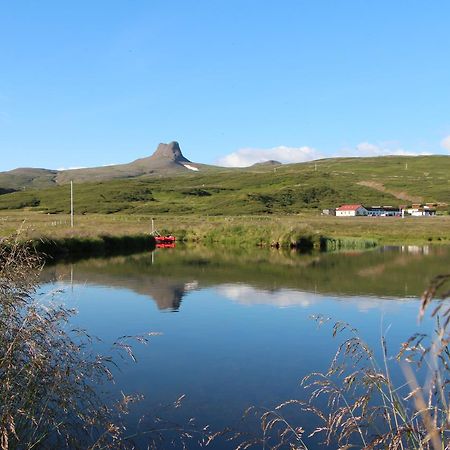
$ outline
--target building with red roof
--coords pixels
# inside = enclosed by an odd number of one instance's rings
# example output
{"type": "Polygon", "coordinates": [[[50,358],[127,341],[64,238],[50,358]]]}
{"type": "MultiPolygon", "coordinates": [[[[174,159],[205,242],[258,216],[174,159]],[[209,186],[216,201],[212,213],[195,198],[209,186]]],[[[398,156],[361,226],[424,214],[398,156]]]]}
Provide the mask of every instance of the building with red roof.
{"type": "Polygon", "coordinates": [[[341,207],[336,208],[336,216],[341,217],[367,216],[368,215],[368,211],[363,205],[359,204],[346,204],[344,205],[339,206],[341,207]]]}

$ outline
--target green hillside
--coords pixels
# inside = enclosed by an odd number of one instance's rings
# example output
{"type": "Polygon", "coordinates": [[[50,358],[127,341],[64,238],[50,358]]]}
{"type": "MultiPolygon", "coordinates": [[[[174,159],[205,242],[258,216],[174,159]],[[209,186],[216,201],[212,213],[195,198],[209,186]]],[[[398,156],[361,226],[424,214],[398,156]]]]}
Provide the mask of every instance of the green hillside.
{"type": "MultiPolygon", "coordinates": [[[[361,203],[367,205],[396,205],[417,202],[437,202],[445,212],[450,201],[450,156],[391,157],[326,159],[308,163],[274,166],[259,165],[243,169],[225,169],[206,172],[202,171],[155,177],[145,176],[129,179],[79,183],[75,183],[75,208],[77,213],[110,213],[119,212],[143,214],[192,214],[197,213],[205,215],[274,214],[297,213],[306,209],[334,207],[344,203],[361,203]]],[[[18,209],[25,208],[50,213],[69,212],[69,186],[62,185],[40,189],[33,189],[0,195],[0,209],[18,209]]]]}
{"type": "Polygon", "coordinates": [[[31,188],[40,188],[52,186],[56,184],[57,171],[35,168],[18,168],[20,169],[15,169],[8,172],[4,172],[0,173],[0,194],[3,194],[2,190],[10,191],[11,190],[19,190],[31,188]]]}

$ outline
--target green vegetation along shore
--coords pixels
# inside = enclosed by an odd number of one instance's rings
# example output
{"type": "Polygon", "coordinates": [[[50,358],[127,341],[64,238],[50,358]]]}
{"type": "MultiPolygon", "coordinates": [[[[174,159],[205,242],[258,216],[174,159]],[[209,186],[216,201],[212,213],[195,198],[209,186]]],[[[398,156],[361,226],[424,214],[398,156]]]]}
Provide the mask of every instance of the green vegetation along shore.
{"type": "MultiPolygon", "coordinates": [[[[278,243],[282,246],[298,243],[303,238],[311,241],[316,248],[320,248],[322,238],[326,238],[326,248],[321,249],[335,250],[341,248],[366,248],[375,245],[400,244],[450,244],[450,216],[397,218],[393,217],[367,217],[341,218],[308,214],[280,216],[209,217],[195,216],[155,216],[155,227],[161,234],[172,233],[180,241],[229,246],[268,246],[278,243]]],[[[151,217],[142,215],[92,215],[88,214],[75,216],[75,227],[70,229],[70,218],[64,214],[51,215],[33,212],[12,211],[0,213],[0,235],[5,236],[15,233],[19,228],[24,229],[26,237],[38,241],[69,242],[74,239],[82,241],[96,240],[103,236],[115,237],[134,236],[137,242],[142,238],[144,243],[151,232],[151,217]]]]}
{"type": "Polygon", "coordinates": [[[156,243],[154,237],[141,234],[136,235],[125,235],[119,236],[101,235],[93,237],[85,236],[76,236],[60,238],[51,238],[47,237],[33,240],[33,245],[36,251],[49,260],[72,259],[70,260],[85,258],[91,256],[102,256],[125,255],[135,253],[146,250],[154,250],[156,243]]]}

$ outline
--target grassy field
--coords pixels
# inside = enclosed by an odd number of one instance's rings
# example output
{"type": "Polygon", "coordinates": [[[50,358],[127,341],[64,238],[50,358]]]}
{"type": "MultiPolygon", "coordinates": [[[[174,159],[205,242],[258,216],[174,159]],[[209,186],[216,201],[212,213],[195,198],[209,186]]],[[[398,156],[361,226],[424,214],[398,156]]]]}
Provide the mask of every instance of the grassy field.
{"type": "MultiPolygon", "coordinates": [[[[285,243],[294,242],[301,236],[324,236],[332,238],[343,238],[356,241],[373,239],[382,244],[425,243],[450,243],[450,216],[441,216],[425,218],[413,217],[404,218],[382,217],[336,218],[309,213],[305,214],[284,216],[254,216],[204,217],[196,215],[184,216],[167,215],[155,216],[155,227],[162,233],[173,233],[180,240],[228,245],[266,245],[276,242],[285,243]]],[[[61,239],[69,237],[94,237],[102,235],[120,236],[127,235],[137,235],[151,232],[151,216],[141,215],[110,214],[106,215],[90,214],[75,216],[75,229],[70,229],[70,216],[63,214],[45,214],[36,212],[4,211],[0,214],[0,232],[3,236],[13,233],[22,226],[28,237],[35,239],[46,237],[54,239],[61,239]]]]}
{"type": "Polygon", "coordinates": [[[228,169],[169,176],[142,177],[75,184],[75,229],[69,228],[70,186],[64,185],[0,194],[0,231],[3,235],[13,233],[23,222],[29,236],[35,238],[47,237],[53,238],[137,235],[150,232],[150,219],[155,216],[157,229],[162,233],[173,233],[181,240],[230,245],[261,245],[298,243],[303,238],[317,243],[320,236],[340,240],[328,243],[333,247],[364,248],[373,240],[381,244],[422,243],[450,243],[450,218],[448,214],[450,201],[450,156],[424,156],[417,157],[340,158],[299,164],[276,166],[261,165],[243,169],[228,169]],[[413,202],[438,202],[441,216],[432,218],[342,218],[319,216],[322,208],[335,207],[343,203],[361,203],[367,205],[405,205],[413,202]]]}
{"type": "MultiPolygon", "coordinates": [[[[415,202],[439,202],[441,213],[448,213],[450,201],[450,156],[424,156],[416,157],[339,158],[306,163],[277,166],[259,166],[242,169],[227,169],[161,177],[152,176],[96,182],[75,183],[75,209],[77,213],[122,213],[126,214],[227,216],[296,214],[338,206],[344,203],[361,203],[367,205],[403,205],[415,202]]],[[[0,210],[24,209],[54,214],[69,212],[70,188],[67,184],[40,189],[26,188],[21,191],[0,195],[0,210]]]]}

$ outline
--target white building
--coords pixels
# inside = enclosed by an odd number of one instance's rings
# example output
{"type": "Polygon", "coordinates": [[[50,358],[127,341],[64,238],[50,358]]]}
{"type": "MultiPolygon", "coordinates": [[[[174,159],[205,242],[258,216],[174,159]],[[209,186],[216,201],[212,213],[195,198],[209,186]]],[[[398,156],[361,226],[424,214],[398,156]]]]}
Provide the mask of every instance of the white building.
{"type": "Polygon", "coordinates": [[[369,211],[360,204],[350,204],[348,205],[342,205],[338,208],[336,208],[336,216],[341,217],[367,216],[369,211]]]}
{"type": "Polygon", "coordinates": [[[406,212],[412,216],[418,216],[416,217],[425,216],[435,216],[436,214],[436,210],[426,206],[424,207],[415,207],[407,209],[406,212]]]}
{"type": "Polygon", "coordinates": [[[373,206],[365,208],[368,210],[368,214],[369,216],[380,217],[384,217],[393,216],[398,217],[402,215],[401,209],[397,207],[389,206],[373,206]]]}

